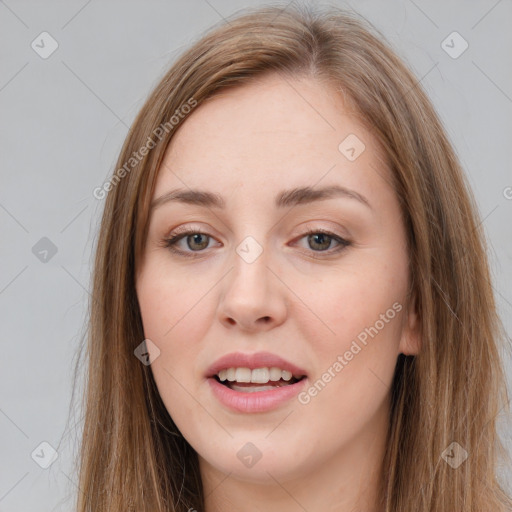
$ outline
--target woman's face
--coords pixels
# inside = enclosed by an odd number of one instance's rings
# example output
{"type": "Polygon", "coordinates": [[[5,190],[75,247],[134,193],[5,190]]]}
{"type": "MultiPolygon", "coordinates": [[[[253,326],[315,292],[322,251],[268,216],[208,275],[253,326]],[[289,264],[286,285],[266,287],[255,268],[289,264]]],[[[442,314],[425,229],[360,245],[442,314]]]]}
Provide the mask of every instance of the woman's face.
{"type": "Polygon", "coordinates": [[[203,472],[227,473],[244,481],[281,482],[313,474],[332,464],[356,470],[371,450],[381,455],[387,426],[390,387],[398,353],[416,354],[418,345],[415,315],[406,316],[408,281],[408,257],[404,227],[383,154],[368,131],[345,111],[343,97],[324,84],[309,80],[287,79],[271,76],[209,100],[191,113],[172,140],[159,173],[153,200],[164,198],[172,191],[179,191],[174,200],[160,201],[152,211],[144,261],[138,271],[136,285],[146,339],[154,358],[151,368],[164,404],[179,429],[198,454],[203,472]],[[169,247],[165,241],[186,229],[195,234],[183,236],[169,247]]]}

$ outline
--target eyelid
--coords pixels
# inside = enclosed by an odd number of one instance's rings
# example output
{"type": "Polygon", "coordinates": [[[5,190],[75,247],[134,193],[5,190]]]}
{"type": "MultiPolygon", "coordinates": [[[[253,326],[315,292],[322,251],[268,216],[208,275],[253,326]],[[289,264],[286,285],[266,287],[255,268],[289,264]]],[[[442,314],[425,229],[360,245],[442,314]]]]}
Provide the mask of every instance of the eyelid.
{"type": "MultiPolygon", "coordinates": [[[[185,224],[171,230],[170,231],[166,236],[167,238],[174,237],[174,236],[191,232],[197,233],[208,234],[204,230],[200,225],[192,224],[185,224]]],[[[212,236],[214,235],[209,235],[212,236]]]]}

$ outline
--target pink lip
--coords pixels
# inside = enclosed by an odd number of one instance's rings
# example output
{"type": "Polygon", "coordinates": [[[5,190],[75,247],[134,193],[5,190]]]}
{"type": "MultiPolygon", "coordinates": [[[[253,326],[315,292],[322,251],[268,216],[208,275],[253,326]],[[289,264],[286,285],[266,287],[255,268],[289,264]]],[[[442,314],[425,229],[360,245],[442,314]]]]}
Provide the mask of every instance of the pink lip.
{"type": "Polygon", "coordinates": [[[246,354],[239,352],[225,355],[214,362],[208,369],[205,376],[212,377],[217,374],[220,370],[227,369],[232,367],[239,368],[244,367],[249,369],[278,367],[279,369],[290,371],[295,376],[302,376],[306,375],[306,371],[278,356],[268,352],[260,352],[252,354],[246,354]]]}
{"type": "Polygon", "coordinates": [[[278,387],[274,390],[251,392],[241,392],[233,390],[217,381],[214,377],[207,378],[207,380],[214,395],[224,406],[237,412],[250,413],[256,413],[269,411],[277,408],[283,403],[290,400],[294,397],[306,386],[307,377],[295,383],[286,386],[278,387]]]}
{"type": "Polygon", "coordinates": [[[239,368],[243,367],[251,369],[276,367],[290,372],[295,376],[306,376],[305,370],[278,356],[267,352],[260,352],[252,354],[246,354],[238,352],[225,355],[213,363],[208,369],[205,376],[215,397],[226,407],[238,412],[252,413],[263,412],[275,409],[298,394],[305,387],[307,377],[295,383],[265,391],[243,392],[233,390],[218,381],[214,376],[221,370],[234,367],[239,368]]]}

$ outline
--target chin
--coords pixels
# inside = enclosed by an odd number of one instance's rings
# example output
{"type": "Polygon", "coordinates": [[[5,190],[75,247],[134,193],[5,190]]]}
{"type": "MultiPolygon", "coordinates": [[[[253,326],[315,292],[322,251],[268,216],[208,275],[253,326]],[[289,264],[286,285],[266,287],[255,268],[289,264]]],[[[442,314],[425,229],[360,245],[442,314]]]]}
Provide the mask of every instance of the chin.
{"type": "MultiPolygon", "coordinates": [[[[211,466],[220,472],[241,481],[263,484],[275,484],[276,480],[283,482],[303,476],[308,472],[303,469],[309,466],[305,461],[299,461],[292,454],[301,450],[300,446],[294,447],[284,445],[281,441],[272,443],[267,439],[265,443],[259,438],[253,438],[253,441],[246,441],[232,440],[228,445],[224,445],[218,453],[210,450],[203,456],[199,454],[200,465],[206,464],[211,466]]],[[[269,435],[267,431],[262,437],[269,435]]]]}

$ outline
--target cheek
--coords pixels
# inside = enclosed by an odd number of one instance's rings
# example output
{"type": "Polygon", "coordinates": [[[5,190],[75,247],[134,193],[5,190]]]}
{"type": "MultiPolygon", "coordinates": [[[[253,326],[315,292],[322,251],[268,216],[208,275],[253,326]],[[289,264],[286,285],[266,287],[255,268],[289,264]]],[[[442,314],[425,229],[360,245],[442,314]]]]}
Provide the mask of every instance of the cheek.
{"type": "Polygon", "coordinates": [[[304,339],[315,340],[314,353],[320,358],[344,352],[349,349],[352,341],[359,338],[363,342],[373,334],[381,341],[375,346],[383,351],[398,346],[401,329],[401,319],[400,310],[404,309],[404,303],[407,287],[406,265],[398,264],[392,267],[380,260],[372,263],[359,264],[333,271],[319,279],[313,281],[308,279],[294,280],[294,290],[309,311],[295,315],[295,321],[299,321],[301,331],[304,335],[304,339]]]}
{"type": "Polygon", "coordinates": [[[164,272],[156,271],[154,267],[142,273],[137,281],[137,293],[143,324],[145,337],[150,339],[160,350],[158,357],[152,361],[151,370],[161,398],[168,412],[182,433],[193,431],[193,425],[201,420],[195,397],[197,393],[195,386],[200,380],[200,371],[197,365],[198,356],[202,347],[201,340],[206,337],[209,321],[205,296],[210,287],[207,282],[202,286],[190,286],[190,279],[186,280],[177,276],[168,277],[164,272]]]}
{"type": "Polygon", "coordinates": [[[205,306],[207,302],[206,297],[214,282],[206,278],[192,280],[194,276],[168,268],[170,267],[149,261],[147,267],[141,272],[137,281],[137,295],[146,337],[152,339],[165,350],[171,342],[177,343],[181,340],[185,341],[198,338],[201,333],[201,328],[205,323],[207,313],[205,306]]]}
{"type": "Polygon", "coordinates": [[[407,280],[405,261],[398,256],[394,265],[381,259],[370,257],[364,263],[359,259],[358,265],[332,275],[331,279],[320,281],[319,286],[305,295],[305,302],[309,304],[319,318],[310,316],[301,323],[301,330],[311,340],[315,340],[310,355],[317,370],[299,403],[310,411],[309,417],[319,427],[342,431],[349,437],[364,427],[385,402],[391,383],[397,358],[402,326],[407,280]]]}
{"type": "Polygon", "coordinates": [[[190,281],[160,269],[156,264],[140,274],[137,284],[137,293],[145,337],[149,339],[158,347],[160,354],[152,363],[151,368],[160,391],[171,389],[175,392],[175,387],[188,380],[195,379],[199,371],[196,367],[197,356],[202,346],[201,342],[206,336],[208,325],[211,320],[209,316],[206,295],[210,287],[207,283],[191,286],[190,281]]]}
{"type": "Polygon", "coordinates": [[[300,328],[307,338],[314,341],[309,356],[313,361],[316,372],[311,378],[310,386],[301,397],[300,403],[312,412],[309,416],[319,427],[337,429],[342,425],[346,435],[350,436],[363,427],[384,403],[390,387],[398,355],[403,318],[404,302],[407,286],[407,277],[404,261],[394,266],[381,260],[369,258],[368,263],[339,272],[319,283],[319,287],[305,295],[305,300],[317,314],[318,318],[306,314],[300,328]]]}

